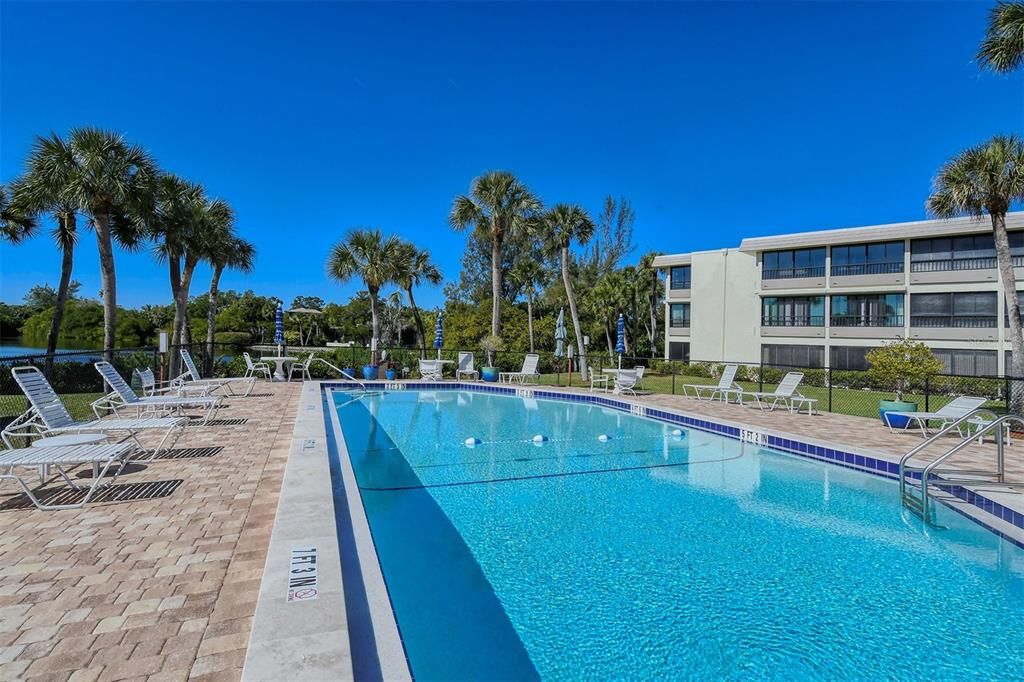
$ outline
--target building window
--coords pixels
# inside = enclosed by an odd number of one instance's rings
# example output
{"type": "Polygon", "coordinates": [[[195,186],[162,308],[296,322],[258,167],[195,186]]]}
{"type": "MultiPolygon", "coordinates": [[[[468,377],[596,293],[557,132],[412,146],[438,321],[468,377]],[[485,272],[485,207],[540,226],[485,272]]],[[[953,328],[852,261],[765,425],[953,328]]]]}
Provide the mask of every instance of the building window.
{"type": "Polygon", "coordinates": [[[870,275],[900,273],[904,272],[904,241],[899,241],[841,246],[834,246],[831,250],[831,276],[870,275]]]}
{"type": "Polygon", "coordinates": [[[690,327],[690,303],[674,303],[670,305],[670,327],[675,328],[686,328],[690,327]]]}
{"type": "Polygon", "coordinates": [[[825,268],[825,247],[818,248],[782,251],[765,252],[762,257],[762,280],[769,280],[799,278],[816,278],[824,276],[825,268]]]}
{"type": "Polygon", "coordinates": [[[762,364],[771,366],[805,368],[824,368],[824,346],[769,344],[763,344],[761,348],[762,352],[762,364]]]}
{"type": "Polygon", "coordinates": [[[925,328],[993,328],[997,326],[997,296],[995,292],[966,292],[958,293],[911,294],[911,326],[925,328]]]}
{"type": "Polygon", "coordinates": [[[866,354],[874,348],[868,347],[842,346],[834,346],[830,348],[830,368],[837,370],[853,370],[860,371],[867,370],[870,365],[866,358],[866,354]]]}
{"type": "Polygon", "coordinates": [[[766,297],[762,299],[762,326],[771,327],[819,327],[824,326],[824,297],[820,296],[812,297],[766,297]]]}
{"type": "Polygon", "coordinates": [[[998,376],[998,356],[997,351],[989,351],[962,349],[952,349],[932,348],[934,354],[944,365],[943,373],[966,376],[998,376]]]}
{"type": "Polygon", "coordinates": [[[844,295],[831,297],[831,327],[901,327],[904,323],[904,294],[879,294],[877,295],[844,295]]]}
{"type": "Polygon", "coordinates": [[[670,288],[673,290],[687,290],[691,288],[691,266],[687,265],[683,266],[675,266],[670,269],[670,288]]]}
{"type": "MultiPolygon", "coordinates": [[[[993,235],[989,233],[982,234],[911,240],[911,272],[928,272],[986,269],[996,268],[996,256],[993,235]]],[[[1024,255],[1024,240],[1018,239],[1021,252],[1024,255]]]]}
{"type": "Polygon", "coordinates": [[[689,362],[690,358],[690,344],[686,342],[679,342],[671,341],[669,344],[669,360],[677,360],[685,362],[689,362]]]}

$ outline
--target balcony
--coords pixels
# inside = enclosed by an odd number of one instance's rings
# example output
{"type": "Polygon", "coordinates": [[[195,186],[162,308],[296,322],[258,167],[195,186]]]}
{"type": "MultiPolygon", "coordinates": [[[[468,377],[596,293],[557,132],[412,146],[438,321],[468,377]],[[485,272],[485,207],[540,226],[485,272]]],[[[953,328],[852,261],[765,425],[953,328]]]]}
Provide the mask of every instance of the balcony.
{"type": "Polygon", "coordinates": [[[824,315],[815,316],[811,315],[795,315],[793,316],[763,316],[761,323],[763,327],[824,327],[824,315]]]}
{"type": "Polygon", "coordinates": [[[844,315],[831,315],[830,320],[830,337],[835,338],[897,339],[903,337],[904,323],[904,316],[900,314],[848,314],[844,315]]]}
{"type": "Polygon", "coordinates": [[[792,267],[763,270],[762,279],[767,280],[795,279],[802,278],[819,278],[824,277],[825,271],[825,266],[808,266],[806,267],[792,267]]]}
{"type": "MultiPolygon", "coordinates": [[[[941,272],[971,270],[991,269],[997,267],[997,259],[993,257],[978,257],[974,258],[954,258],[911,262],[911,272],[941,272]]],[[[1024,265],[1024,258],[1018,256],[1013,257],[1014,265],[1018,266],[1018,259],[1022,260],[1020,265],[1024,265]]]]}
{"type": "Polygon", "coordinates": [[[897,262],[886,262],[854,264],[832,265],[830,274],[834,277],[844,277],[870,275],[875,275],[898,274],[904,272],[904,264],[902,260],[897,262]]]}
{"type": "Polygon", "coordinates": [[[903,315],[888,314],[886,315],[835,315],[831,316],[830,323],[831,327],[897,327],[902,328],[904,324],[904,319],[903,315]]]}
{"type": "Polygon", "coordinates": [[[924,328],[967,329],[988,329],[997,327],[997,316],[966,316],[944,315],[911,315],[911,327],[924,328]]]}

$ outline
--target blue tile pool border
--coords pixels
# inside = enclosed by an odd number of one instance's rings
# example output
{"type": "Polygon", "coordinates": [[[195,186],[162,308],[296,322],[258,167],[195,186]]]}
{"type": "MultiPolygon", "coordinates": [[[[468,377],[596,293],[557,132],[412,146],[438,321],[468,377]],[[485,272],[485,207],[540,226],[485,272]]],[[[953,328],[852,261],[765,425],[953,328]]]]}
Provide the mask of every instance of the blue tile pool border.
{"type": "MultiPolygon", "coordinates": [[[[634,408],[642,408],[641,416],[742,441],[742,427],[689,416],[654,407],[597,394],[567,393],[528,386],[493,385],[481,383],[449,382],[402,383],[400,390],[460,390],[501,395],[530,397],[596,405],[634,414],[634,408]]],[[[765,440],[758,445],[775,450],[894,480],[898,479],[899,467],[898,463],[866,455],[780,436],[753,427],[749,430],[765,435],[765,440]]],[[[1024,514],[985,497],[981,494],[959,485],[941,483],[941,479],[937,479],[936,486],[958,499],[1019,529],[1024,530],[1024,514]]],[[[364,386],[375,391],[393,391],[396,382],[371,381],[360,384],[344,381],[325,381],[321,383],[321,390],[334,388],[342,390],[364,386]]],[[[950,504],[946,505],[1001,537],[1024,549],[1024,542],[1010,536],[975,516],[970,515],[950,504]]]]}

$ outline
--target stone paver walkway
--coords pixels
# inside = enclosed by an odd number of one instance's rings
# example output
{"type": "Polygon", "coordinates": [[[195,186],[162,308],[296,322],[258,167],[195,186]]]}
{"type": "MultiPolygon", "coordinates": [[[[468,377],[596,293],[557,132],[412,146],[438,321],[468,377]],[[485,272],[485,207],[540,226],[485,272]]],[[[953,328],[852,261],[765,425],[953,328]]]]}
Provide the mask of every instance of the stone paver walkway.
{"type": "Polygon", "coordinates": [[[0,490],[0,679],[59,680],[137,680],[236,679],[240,676],[296,414],[301,385],[259,383],[251,398],[232,398],[218,416],[223,421],[244,419],[246,423],[187,428],[170,457],[130,468],[117,481],[116,488],[128,500],[91,502],[83,510],[39,511],[27,505],[12,484],[0,490]]]}

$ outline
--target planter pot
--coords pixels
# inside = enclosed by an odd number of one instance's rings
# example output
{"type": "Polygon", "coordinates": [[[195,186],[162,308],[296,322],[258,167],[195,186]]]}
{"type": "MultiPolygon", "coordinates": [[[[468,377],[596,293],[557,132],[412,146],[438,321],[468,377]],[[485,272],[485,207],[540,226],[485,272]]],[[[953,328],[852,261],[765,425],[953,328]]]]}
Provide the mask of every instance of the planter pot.
{"type": "Polygon", "coordinates": [[[367,365],[362,368],[362,373],[365,380],[376,380],[378,377],[378,370],[377,366],[373,365],[367,365]]]}
{"type": "Polygon", "coordinates": [[[357,370],[353,367],[347,367],[343,368],[343,370],[346,374],[353,378],[357,378],[357,370]]]}
{"type": "Polygon", "coordinates": [[[499,375],[499,369],[496,367],[481,367],[481,377],[483,381],[488,382],[497,382],[499,375]]]}
{"type": "Polygon", "coordinates": [[[397,377],[397,371],[394,369],[387,369],[385,373],[387,380],[394,381],[397,377]]]}
{"type": "Polygon", "coordinates": [[[906,417],[898,416],[890,417],[888,423],[885,416],[887,412],[917,412],[917,404],[912,402],[902,401],[892,401],[882,400],[879,404],[879,414],[883,423],[891,424],[893,428],[905,428],[910,419],[906,417]]]}

